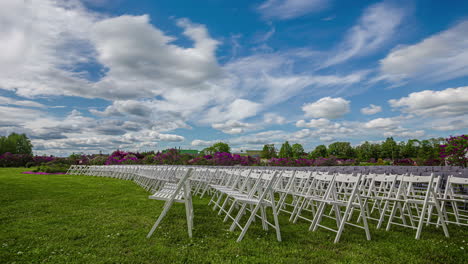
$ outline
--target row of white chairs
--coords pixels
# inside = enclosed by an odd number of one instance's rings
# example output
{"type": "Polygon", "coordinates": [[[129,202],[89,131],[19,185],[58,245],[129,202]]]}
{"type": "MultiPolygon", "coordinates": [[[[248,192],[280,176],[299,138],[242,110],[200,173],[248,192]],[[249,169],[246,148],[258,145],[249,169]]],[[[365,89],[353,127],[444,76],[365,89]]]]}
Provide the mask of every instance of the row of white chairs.
{"type": "Polygon", "coordinates": [[[209,205],[221,215],[225,222],[231,221],[231,232],[238,228],[242,231],[236,241],[241,241],[252,223],[259,219],[265,231],[271,227],[275,230],[278,242],[282,240],[278,215],[282,213],[288,214],[290,222],[306,221],[310,223],[309,230],[314,231],[320,228],[336,233],[334,243],[338,243],[347,225],[362,229],[367,239],[371,239],[369,222],[373,221],[378,229],[384,227],[388,231],[395,225],[416,230],[415,238],[420,239],[423,227],[431,224],[441,228],[445,236],[449,238],[448,225],[464,227],[468,226],[467,195],[468,178],[449,176],[442,186],[442,177],[433,174],[426,176],[371,174],[351,174],[329,173],[309,170],[248,167],[171,166],[160,165],[156,166],[142,165],[90,166],[72,165],[67,173],[75,175],[90,175],[131,180],[152,193],[150,198],[165,201],[164,209],[148,235],[151,236],[174,202],[184,203],[186,208],[188,232],[191,238],[193,226],[193,216],[192,195],[203,196],[207,194],[211,195],[209,205]]]}

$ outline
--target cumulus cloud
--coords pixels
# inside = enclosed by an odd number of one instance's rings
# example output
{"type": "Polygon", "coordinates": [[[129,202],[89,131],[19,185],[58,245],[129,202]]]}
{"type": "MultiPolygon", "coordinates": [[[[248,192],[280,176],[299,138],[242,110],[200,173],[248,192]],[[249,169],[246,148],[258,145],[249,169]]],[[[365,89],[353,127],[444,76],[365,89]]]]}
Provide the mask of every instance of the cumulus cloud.
{"type": "Polygon", "coordinates": [[[404,127],[403,126],[405,120],[412,120],[408,117],[398,116],[397,117],[385,118],[377,118],[364,123],[363,127],[366,129],[372,130],[382,134],[386,137],[414,138],[420,138],[425,135],[425,131],[422,129],[417,130],[404,127]]]}
{"type": "Polygon", "coordinates": [[[200,146],[205,147],[210,146],[220,141],[212,140],[213,141],[200,140],[193,140],[191,143],[192,146],[200,146]]]}
{"type": "Polygon", "coordinates": [[[342,117],[350,111],[350,101],[344,99],[339,97],[337,98],[325,97],[315,102],[303,105],[302,109],[307,117],[333,119],[342,117]]]}
{"type": "Polygon", "coordinates": [[[382,78],[395,81],[410,78],[418,78],[424,80],[446,80],[468,75],[468,21],[465,20],[450,28],[427,38],[416,44],[404,46],[398,46],[388,54],[385,58],[380,61],[380,67],[382,78]]]}
{"type": "Polygon", "coordinates": [[[375,104],[371,104],[367,107],[365,107],[361,109],[361,113],[367,115],[373,115],[382,111],[382,110],[381,106],[373,105],[375,104]]]}
{"type": "Polygon", "coordinates": [[[126,98],[131,97],[148,97],[148,95],[158,95],[169,89],[177,88],[182,89],[205,89],[207,81],[217,76],[220,72],[215,53],[218,42],[210,37],[205,26],[193,23],[186,19],[177,20],[177,25],[184,29],[183,34],[194,42],[193,47],[184,48],[171,43],[176,39],[166,35],[160,30],[150,24],[149,16],[129,16],[125,15],[100,21],[94,24],[92,28],[92,41],[96,48],[99,62],[109,69],[105,76],[97,83],[98,91],[106,97],[126,98]]]}
{"type": "Polygon", "coordinates": [[[89,40],[89,31],[91,26],[100,16],[86,10],[79,1],[71,0],[67,1],[34,0],[30,1],[0,1],[0,49],[2,53],[0,57],[0,85],[3,89],[14,90],[19,96],[30,97],[38,95],[77,95],[84,96],[90,92],[89,86],[88,75],[82,71],[76,70],[77,65],[93,62],[93,48],[89,40]]]}
{"type": "Polygon", "coordinates": [[[307,122],[304,120],[300,120],[296,122],[296,126],[298,127],[317,128],[321,128],[329,126],[331,124],[330,120],[323,118],[319,118],[321,119],[313,119],[308,122],[307,122]]]}
{"type": "Polygon", "coordinates": [[[228,134],[239,134],[244,132],[248,129],[252,129],[256,127],[254,124],[246,123],[234,120],[230,120],[223,123],[218,123],[212,124],[212,128],[216,129],[228,134]]]}
{"type": "Polygon", "coordinates": [[[468,114],[468,86],[466,87],[450,88],[439,91],[427,90],[412,93],[405,97],[398,99],[389,100],[390,105],[394,108],[398,109],[405,113],[418,115],[421,116],[434,116],[441,117],[463,115],[468,114]]]}
{"type": "Polygon", "coordinates": [[[329,6],[329,0],[267,0],[256,9],[266,18],[271,19],[285,20],[294,18],[302,16],[307,14],[313,12],[321,11],[329,6]]]}
{"type": "Polygon", "coordinates": [[[274,113],[265,113],[263,117],[263,122],[266,124],[275,125],[281,125],[287,123],[287,119],[282,116],[274,113]]]}
{"type": "Polygon", "coordinates": [[[206,122],[221,122],[229,120],[241,120],[250,117],[255,116],[262,106],[258,103],[249,100],[243,99],[236,99],[231,103],[227,105],[221,105],[214,107],[210,108],[206,113],[206,115],[203,121],[206,122]]]}
{"type": "Polygon", "coordinates": [[[397,127],[401,124],[401,120],[398,118],[379,118],[371,120],[370,121],[364,124],[365,129],[366,128],[373,129],[393,129],[397,127]]]}

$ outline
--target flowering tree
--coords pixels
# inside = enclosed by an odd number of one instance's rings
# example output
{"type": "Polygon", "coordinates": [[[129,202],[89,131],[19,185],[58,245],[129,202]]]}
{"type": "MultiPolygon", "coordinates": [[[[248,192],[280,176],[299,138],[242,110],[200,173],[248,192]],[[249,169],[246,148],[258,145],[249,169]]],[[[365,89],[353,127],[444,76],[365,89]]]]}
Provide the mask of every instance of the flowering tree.
{"type": "Polygon", "coordinates": [[[440,157],[446,160],[450,165],[467,167],[468,163],[468,135],[460,135],[462,136],[451,137],[446,139],[446,144],[440,146],[440,157]]]}

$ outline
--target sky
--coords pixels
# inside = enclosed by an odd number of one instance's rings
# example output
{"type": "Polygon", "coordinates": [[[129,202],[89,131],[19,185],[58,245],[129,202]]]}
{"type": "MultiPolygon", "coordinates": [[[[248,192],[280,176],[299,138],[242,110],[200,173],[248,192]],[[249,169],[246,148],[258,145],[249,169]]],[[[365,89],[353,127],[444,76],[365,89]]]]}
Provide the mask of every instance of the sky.
{"type": "Polygon", "coordinates": [[[230,144],[233,150],[261,149],[264,144],[301,143],[307,152],[321,144],[344,141],[357,145],[365,141],[377,142],[391,136],[398,141],[458,135],[468,132],[468,1],[420,0],[390,1],[288,0],[160,0],[1,0],[0,8],[0,135],[7,135],[12,132],[25,133],[32,139],[35,154],[64,155],[75,153],[108,153],[116,149],[135,151],[161,150],[171,147],[200,150],[216,142],[222,141],[230,144]]]}

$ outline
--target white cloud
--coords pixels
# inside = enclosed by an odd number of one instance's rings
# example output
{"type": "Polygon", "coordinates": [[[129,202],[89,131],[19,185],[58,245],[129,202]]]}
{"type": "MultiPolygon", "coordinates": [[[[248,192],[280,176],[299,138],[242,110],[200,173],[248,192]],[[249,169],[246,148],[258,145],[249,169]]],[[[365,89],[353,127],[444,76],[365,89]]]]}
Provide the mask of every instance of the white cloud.
{"type": "Polygon", "coordinates": [[[382,78],[396,81],[407,78],[418,78],[422,80],[446,80],[468,75],[468,21],[465,20],[451,28],[427,38],[416,44],[407,46],[398,46],[383,59],[380,62],[382,78]]]}
{"type": "Polygon", "coordinates": [[[266,124],[275,125],[279,125],[286,124],[287,122],[286,118],[284,118],[284,117],[274,113],[265,113],[263,117],[263,122],[266,124]]]}
{"type": "Polygon", "coordinates": [[[265,17],[271,19],[275,19],[284,20],[302,16],[312,12],[320,11],[328,7],[330,0],[267,0],[256,9],[265,17]]]}
{"type": "Polygon", "coordinates": [[[330,53],[331,57],[323,63],[322,67],[328,67],[332,65],[338,64],[357,56],[366,55],[375,51],[385,45],[394,35],[396,30],[403,20],[405,13],[404,9],[394,6],[386,2],[375,4],[366,9],[359,20],[358,24],[351,28],[347,34],[343,42],[339,45],[337,49],[330,53]]]}
{"type": "Polygon", "coordinates": [[[365,128],[374,129],[394,129],[398,127],[401,123],[401,120],[398,118],[379,118],[368,121],[366,124],[365,122],[364,126],[365,128]]]}
{"type": "Polygon", "coordinates": [[[254,124],[246,123],[234,120],[230,120],[223,123],[216,123],[211,126],[215,129],[220,130],[225,133],[230,134],[238,134],[243,133],[248,129],[252,129],[256,127],[254,124]]]}
{"type": "Polygon", "coordinates": [[[371,130],[366,132],[369,133],[373,131],[386,137],[413,138],[420,138],[425,135],[425,131],[422,129],[417,130],[413,128],[409,128],[403,127],[404,121],[413,121],[410,116],[396,116],[398,117],[384,118],[377,118],[369,121],[363,125],[364,128],[371,130]]]}
{"type": "Polygon", "coordinates": [[[415,131],[393,131],[385,132],[383,135],[386,137],[391,137],[408,138],[420,138],[426,135],[424,130],[417,130],[415,131]]]}
{"type": "Polygon", "coordinates": [[[331,124],[330,120],[324,118],[320,118],[318,119],[313,119],[308,122],[304,121],[305,120],[300,120],[296,122],[296,126],[299,127],[316,128],[320,128],[327,127],[331,124]]]}
{"type": "Polygon", "coordinates": [[[193,140],[191,143],[192,146],[201,146],[205,147],[210,146],[220,141],[212,140],[213,141],[198,140],[193,140]]]}
{"type": "Polygon", "coordinates": [[[450,118],[449,119],[445,118],[441,120],[437,120],[434,122],[432,122],[432,127],[434,130],[445,131],[453,131],[460,130],[468,128],[468,115],[458,117],[450,118]]]}
{"type": "Polygon", "coordinates": [[[324,97],[317,101],[312,103],[306,104],[302,107],[302,109],[307,117],[333,119],[342,117],[350,111],[350,101],[344,99],[339,97],[338,98],[324,97]]]}
{"type": "Polygon", "coordinates": [[[375,104],[371,104],[367,107],[365,107],[361,109],[361,113],[367,115],[373,115],[382,111],[382,110],[381,106],[373,105],[375,104]]]}
{"type": "Polygon", "coordinates": [[[241,120],[250,117],[255,116],[262,106],[258,103],[249,100],[243,99],[236,99],[231,103],[227,105],[221,105],[214,107],[210,108],[206,113],[205,118],[201,121],[206,122],[221,122],[229,120],[241,120]]]}
{"type": "Polygon", "coordinates": [[[326,142],[330,142],[335,140],[335,138],[331,136],[323,136],[319,138],[320,140],[326,142]]]}
{"type": "Polygon", "coordinates": [[[38,95],[78,95],[85,96],[89,91],[89,83],[86,78],[87,74],[76,69],[76,65],[88,63],[93,61],[93,49],[89,41],[89,31],[92,24],[100,17],[93,13],[86,11],[78,1],[71,0],[67,1],[34,0],[28,1],[8,1],[0,1],[0,51],[0,87],[4,89],[15,90],[17,94],[26,97],[30,97],[38,95]]]}
{"type": "Polygon", "coordinates": [[[21,127],[28,123],[33,121],[45,114],[41,111],[33,109],[22,108],[18,107],[0,106],[0,117],[1,115],[0,123],[0,127],[4,126],[13,127],[21,127]]]}
{"type": "Polygon", "coordinates": [[[427,90],[412,93],[405,97],[398,99],[389,100],[390,105],[394,108],[400,109],[402,112],[422,116],[434,116],[438,117],[457,116],[468,114],[468,86],[465,87],[451,88],[439,91],[427,90]]]}
{"type": "Polygon", "coordinates": [[[240,58],[230,62],[223,67],[229,77],[231,87],[239,97],[256,98],[256,102],[260,100],[266,106],[276,105],[289,99],[299,94],[305,95],[312,94],[329,94],[335,92],[341,92],[351,85],[361,82],[369,73],[368,71],[358,71],[347,74],[323,75],[311,73],[310,71],[304,72],[302,68],[296,69],[296,64],[301,63],[310,63],[310,61],[319,58],[319,53],[312,51],[303,49],[301,50],[291,50],[284,52],[261,54],[255,54],[251,56],[240,58]]]}
{"type": "Polygon", "coordinates": [[[42,108],[46,107],[46,106],[40,103],[34,101],[26,100],[18,100],[8,97],[6,97],[0,96],[0,105],[11,105],[20,106],[31,107],[42,108]]]}
{"type": "Polygon", "coordinates": [[[92,40],[97,50],[99,62],[109,69],[105,76],[96,84],[99,95],[106,97],[126,98],[131,97],[149,97],[163,93],[167,90],[176,88],[184,90],[198,90],[207,88],[207,81],[217,77],[221,73],[215,54],[218,42],[210,37],[205,26],[192,23],[186,19],[177,20],[177,25],[184,29],[183,34],[194,42],[193,47],[185,48],[172,44],[175,38],[165,35],[162,31],[151,25],[147,15],[139,16],[125,16],[106,19],[98,22],[92,27],[92,40]]]}

